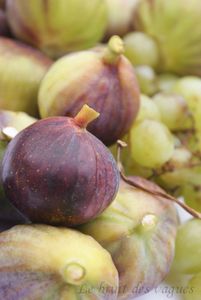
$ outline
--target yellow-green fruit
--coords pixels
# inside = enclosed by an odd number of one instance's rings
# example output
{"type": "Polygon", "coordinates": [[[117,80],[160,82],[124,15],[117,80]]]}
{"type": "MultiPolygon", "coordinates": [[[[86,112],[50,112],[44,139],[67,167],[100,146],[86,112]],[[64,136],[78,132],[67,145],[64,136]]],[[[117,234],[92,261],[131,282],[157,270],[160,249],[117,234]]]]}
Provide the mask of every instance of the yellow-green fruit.
{"type": "MultiPolygon", "coordinates": [[[[167,274],[171,265],[174,254],[174,248],[178,219],[176,210],[171,202],[160,197],[154,196],[141,190],[132,187],[122,181],[116,198],[110,206],[98,217],[94,220],[80,227],[81,231],[92,236],[104,247],[110,252],[119,273],[120,279],[119,299],[132,299],[148,292],[155,287],[158,286],[167,274]]],[[[140,177],[130,177],[137,183],[153,191],[157,191],[161,190],[158,186],[140,177]]]]}
{"type": "Polygon", "coordinates": [[[201,272],[201,238],[200,240],[201,232],[201,219],[192,219],[181,225],[178,231],[176,241],[175,255],[174,260],[171,271],[176,273],[191,274],[197,273],[201,272]]]}
{"type": "Polygon", "coordinates": [[[164,73],[159,75],[158,74],[157,80],[158,78],[158,85],[159,91],[164,92],[171,92],[174,86],[179,78],[179,77],[173,74],[169,73],[164,73]]]}
{"type": "Polygon", "coordinates": [[[139,0],[106,0],[107,7],[108,13],[108,21],[106,35],[108,37],[110,37],[115,34],[122,36],[131,30],[132,25],[132,21],[135,8],[139,0]]]}
{"type": "Polygon", "coordinates": [[[14,35],[18,38],[40,49],[52,57],[58,57],[68,52],[75,51],[88,48],[96,44],[102,37],[106,28],[107,20],[107,11],[105,1],[101,0],[58,0],[28,0],[7,0],[7,12],[9,24],[14,35]]]}
{"type": "Polygon", "coordinates": [[[0,234],[0,299],[7,299],[34,300],[39,299],[44,300],[48,299],[55,300],[74,300],[78,299],[93,300],[115,300],[118,289],[118,273],[112,261],[110,254],[104,249],[92,238],[77,231],[65,228],[56,228],[44,225],[20,225],[0,234]]]}
{"type": "Polygon", "coordinates": [[[141,93],[151,96],[155,94],[158,90],[158,86],[157,77],[155,71],[150,66],[144,65],[140,65],[142,66],[137,66],[135,67],[135,71],[140,88],[141,93]]]}
{"type": "Polygon", "coordinates": [[[133,32],[128,34],[124,37],[125,49],[125,53],[126,57],[130,60],[133,65],[147,65],[151,67],[153,67],[157,66],[159,59],[159,57],[157,45],[153,39],[144,33],[142,32],[133,32]]]}
{"type": "Polygon", "coordinates": [[[19,111],[23,111],[28,113],[33,116],[37,114],[37,96],[40,82],[43,77],[50,66],[52,61],[44,55],[38,51],[26,45],[10,39],[4,38],[0,38],[0,109],[19,111]]]}
{"type": "Polygon", "coordinates": [[[136,122],[142,121],[147,119],[152,120],[161,121],[161,117],[160,112],[157,106],[151,98],[143,94],[141,94],[140,99],[140,109],[136,119],[136,122]]]}
{"type": "Polygon", "coordinates": [[[200,16],[201,8],[201,0],[151,0],[141,0],[137,8],[136,7],[135,17],[133,20],[137,30],[142,31],[151,36],[156,42],[158,46],[160,54],[160,62],[157,67],[160,71],[171,72],[181,75],[201,75],[201,20],[200,16]]]}
{"type": "Polygon", "coordinates": [[[201,273],[198,273],[200,274],[194,276],[189,282],[187,286],[186,291],[187,291],[184,296],[184,300],[200,300],[201,298],[201,273]]]}

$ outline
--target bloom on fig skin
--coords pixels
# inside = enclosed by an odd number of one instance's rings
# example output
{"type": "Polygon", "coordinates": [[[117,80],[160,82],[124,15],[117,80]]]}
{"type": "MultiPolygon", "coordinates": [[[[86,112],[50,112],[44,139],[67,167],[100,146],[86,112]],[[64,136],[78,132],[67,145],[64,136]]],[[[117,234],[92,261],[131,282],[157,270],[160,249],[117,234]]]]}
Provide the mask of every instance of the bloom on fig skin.
{"type": "Polygon", "coordinates": [[[53,0],[7,0],[6,7],[8,19],[12,32],[17,38],[38,48],[50,56],[54,58],[60,57],[66,53],[89,48],[95,45],[100,41],[104,34],[107,23],[107,10],[105,1],[101,0],[53,0]]]}
{"type": "Polygon", "coordinates": [[[38,113],[37,102],[37,97],[39,86],[41,80],[52,63],[50,59],[40,52],[24,44],[11,39],[0,37],[0,107],[1,109],[17,111],[23,111],[35,117],[38,113]]]}
{"type": "Polygon", "coordinates": [[[97,243],[94,239],[75,230],[64,228],[55,228],[51,226],[43,225],[20,225],[0,234],[0,299],[9,300],[13,299],[28,300],[38,299],[70,300],[74,299],[97,300],[116,300],[118,288],[118,273],[108,252],[97,243]],[[103,283],[106,288],[102,291],[100,288],[103,283]]]}
{"type": "MultiPolygon", "coordinates": [[[[102,214],[93,221],[78,227],[84,233],[90,235],[94,238],[105,248],[109,251],[116,267],[119,273],[119,286],[126,288],[118,294],[118,299],[123,300],[132,299],[150,291],[161,283],[168,273],[174,256],[174,249],[178,220],[177,212],[173,204],[161,197],[155,196],[141,190],[134,188],[121,180],[119,191],[116,198],[112,203],[102,214]]],[[[153,183],[139,177],[133,177],[134,181],[152,191],[161,191],[161,189],[153,183]]]]}
{"type": "Polygon", "coordinates": [[[89,125],[88,130],[92,133],[107,145],[113,144],[127,132],[132,124],[139,110],[139,102],[140,95],[138,86],[133,67],[126,57],[123,55],[124,49],[123,41],[118,36],[114,36],[109,41],[108,46],[75,53],[65,56],[54,63],[41,82],[38,101],[40,114],[42,118],[50,116],[69,116],[74,117],[85,103],[100,113],[100,117],[96,121],[89,125]]]}
{"type": "Polygon", "coordinates": [[[84,106],[74,119],[65,117],[54,117],[41,120],[37,122],[20,132],[8,145],[2,164],[2,180],[4,189],[7,197],[21,212],[33,222],[57,225],[74,226],[90,220],[102,212],[111,202],[115,196],[119,186],[119,172],[115,161],[109,150],[105,147],[103,143],[90,133],[86,129],[87,124],[98,117],[98,113],[86,106],[84,106]]]}

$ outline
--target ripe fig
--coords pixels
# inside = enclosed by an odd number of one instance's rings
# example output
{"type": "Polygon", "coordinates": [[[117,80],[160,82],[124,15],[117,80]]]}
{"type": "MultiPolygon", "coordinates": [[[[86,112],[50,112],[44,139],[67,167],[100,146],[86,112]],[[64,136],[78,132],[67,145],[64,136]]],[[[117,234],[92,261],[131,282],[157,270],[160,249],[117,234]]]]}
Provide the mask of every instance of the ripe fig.
{"type": "Polygon", "coordinates": [[[110,40],[107,47],[102,47],[95,49],[75,53],[64,57],[54,63],[42,81],[39,93],[39,110],[42,118],[57,115],[74,117],[84,104],[86,103],[101,114],[99,119],[94,122],[87,129],[91,132],[107,145],[111,145],[124,135],[128,130],[136,116],[139,108],[139,89],[132,65],[122,54],[124,50],[122,39],[114,35],[110,40]]]}
{"type": "Polygon", "coordinates": [[[0,36],[8,36],[10,35],[10,31],[7,20],[5,13],[1,8],[0,10],[0,36]]]}
{"type": "Polygon", "coordinates": [[[101,0],[75,0],[28,0],[7,0],[6,7],[9,24],[14,35],[18,38],[40,49],[50,56],[55,58],[63,55],[68,52],[76,51],[89,48],[93,46],[100,41],[104,34],[107,23],[107,10],[105,1],[101,0]]]}
{"type": "Polygon", "coordinates": [[[103,248],[91,237],[74,230],[65,228],[55,228],[51,226],[43,225],[18,225],[11,229],[0,234],[0,298],[6,300],[34,300],[38,299],[71,300],[77,299],[94,300],[116,300],[118,289],[118,273],[112,261],[110,254],[103,248]]]}
{"type": "Polygon", "coordinates": [[[122,36],[132,30],[133,26],[132,27],[133,18],[133,14],[139,0],[106,0],[108,12],[108,24],[106,33],[106,37],[110,37],[113,35],[118,35],[122,36]]]}
{"type": "MultiPolygon", "coordinates": [[[[115,265],[119,273],[120,278],[118,299],[132,299],[148,292],[152,289],[160,284],[168,273],[174,256],[174,249],[178,218],[176,210],[173,204],[161,197],[152,195],[146,192],[131,186],[121,180],[120,188],[116,198],[110,206],[99,216],[94,220],[79,227],[82,232],[92,236],[104,247],[111,253],[115,265]]],[[[145,188],[157,191],[162,191],[159,187],[152,183],[139,177],[131,177],[136,182],[145,188]]]]}
{"type": "Polygon", "coordinates": [[[119,173],[114,159],[109,150],[94,136],[86,130],[86,125],[98,116],[97,112],[85,105],[75,118],[59,117],[54,117],[41,120],[20,132],[9,144],[2,163],[2,180],[6,195],[11,202],[27,217],[34,222],[58,225],[65,225],[72,226],[86,222],[102,212],[111,202],[115,196],[119,185],[119,173]]]}
{"type": "Polygon", "coordinates": [[[172,0],[168,1],[164,0],[140,0],[135,10],[135,14],[133,20],[136,30],[144,32],[153,38],[158,45],[160,60],[157,70],[161,72],[168,72],[180,75],[194,75],[201,76],[201,20],[200,16],[201,8],[201,0],[172,0]]]}
{"type": "Polygon", "coordinates": [[[50,66],[52,62],[49,58],[42,54],[38,51],[28,46],[13,40],[6,38],[1,37],[0,40],[0,108],[2,109],[18,111],[23,111],[28,113],[33,116],[37,115],[37,95],[40,82],[43,77],[50,66]]]}

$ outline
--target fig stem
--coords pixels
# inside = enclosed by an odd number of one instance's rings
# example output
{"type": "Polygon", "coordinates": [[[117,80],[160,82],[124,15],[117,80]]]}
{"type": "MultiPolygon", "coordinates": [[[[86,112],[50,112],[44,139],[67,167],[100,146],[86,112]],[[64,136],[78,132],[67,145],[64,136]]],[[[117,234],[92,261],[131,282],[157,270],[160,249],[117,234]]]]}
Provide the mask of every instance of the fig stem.
{"type": "Polygon", "coordinates": [[[87,105],[85,104],[74,118],[75,121],[78,126],[82,128],[86,128],[90,122],[91,122],[97,118],[98,118],[100,114],[96,111],[87,105]]]}
{"type": "Polygon", "coordinates": [[[123,40],[118,36],[116,35],[111,37],[108,43],[107,49],[105,50],[104,57],[104,61],[107,63],[112,64],[116,64],[116,63],[118,60],[120,55],[122,55],[125,51],[123,40]]]}
{"type": "Polygon", "coordinates": [[[126,147],[127,145],[126,143],[121,141],[122,140],[118,140],[117,143],[117,164],[122,180],[124,181],[131,186],[143,190],[143,191],[153,195],[154,196],[161,197],[171,201],[175,203],[181,207],[195,218],[200,219],[201,219],[201,213],[198,212],[192,208],[187,205],[176,198],[170,195],[163,190],[161,188],[161,192],[159,191],[153,191],[149,189],[151,188],[147,188],[138,183],[136,183],[133,179],[129,178],[125,175],[123,166],[121,162],[121,155],[122,149],[126,147]]]}

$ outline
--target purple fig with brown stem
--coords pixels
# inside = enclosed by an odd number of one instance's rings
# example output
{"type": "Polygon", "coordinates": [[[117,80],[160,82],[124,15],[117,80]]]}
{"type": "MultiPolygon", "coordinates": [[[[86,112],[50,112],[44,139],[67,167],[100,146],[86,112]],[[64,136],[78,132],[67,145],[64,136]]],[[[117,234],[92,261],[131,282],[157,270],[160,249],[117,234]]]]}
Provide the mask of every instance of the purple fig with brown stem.
{"type": "Polygon", "coordinates": [[[104,46],[86,51],[79,52],[68,55],[55,62],[42,80],[39,92],[39,110],[42,118],[53,116],[69,116],[74,117],[85,103],[100,113],[100,118],[88,126],[88,130],[92,133],[107,145],[111,145],[127,133],[135,118],[138,112],[140,95],[137,80],[132,66],[128,59],[123,55],[124,49],[123,41],[117,36],[113,36],[106,47],[104,46]]]}
{"type": "Polygon", "coordinates": [[[86,105],[85,105],[78,114],[74,118],[60,117],[54,117],[41,120],[37,122],[20,132],[9,144],[2,162],[2,180],[4,189],[7,197],[24,215],[34,222],[58,225],[62,225],[73,226],[84,223],[92,219],[102,212],[111,202],[114,198],[118,189],[119,183],[119,172],[115,161],[109,150],[94,136],[86,130],[87,125],[92,121],[98,117],[98,113],[86,105]]]}

